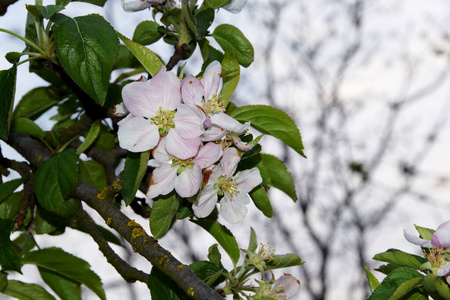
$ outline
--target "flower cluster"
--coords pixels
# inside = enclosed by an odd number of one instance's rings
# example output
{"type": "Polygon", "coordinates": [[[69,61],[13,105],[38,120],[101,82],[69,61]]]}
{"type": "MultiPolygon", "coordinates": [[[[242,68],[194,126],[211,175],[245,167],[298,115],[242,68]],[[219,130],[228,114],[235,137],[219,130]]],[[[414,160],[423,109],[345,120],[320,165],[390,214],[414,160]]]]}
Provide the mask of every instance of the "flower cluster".
{"type": "Polygon", "coordinates": [[[421,266],[421,270],[422,269],[432,270],[430,271],[437,276],[442,276],[446,277],[448,283],[450,284],[450,237],[450,220],[440,225],[436,230],[429,241],[416,236],[404,231],[404,235],[406,239],[410,242],[420,246],[423,248],[427,248],[428,252],[424,250],[425,257],[429,260],[421,266]]]}
{"type": "Polygon", "coordinates": [[[219,93],[222,68],[219,62],[215,61],[206,68],[203,78],[199,79],[192,75],[187,76],[181,81],[174,73],[167,71],[164,66],[151,80],[140,79],[125,86],[122,91],[123,104],[116,107],[117,114],[127,116],[118,123],[118,132],[119,146],[133,152],[141,152],[151,150],[153,158],[149,162],[154,168],[146,198],[152,199],[160,195],[166,195],[175,190],[182,198],[189,198],[199,194],[192,206],[196,217],[207,217],[214,209],[220,198],[220,212],[224,219],[231,223],[240,223],[247,213],[246,204],[250,203],[248,193],[262,182],[259,170],[255,168],[235,173],[243,151],[251,150],[252,145],[241,141],[238,137],[246,132],[250,124],[242,124],[226,114],[219,93]]]}

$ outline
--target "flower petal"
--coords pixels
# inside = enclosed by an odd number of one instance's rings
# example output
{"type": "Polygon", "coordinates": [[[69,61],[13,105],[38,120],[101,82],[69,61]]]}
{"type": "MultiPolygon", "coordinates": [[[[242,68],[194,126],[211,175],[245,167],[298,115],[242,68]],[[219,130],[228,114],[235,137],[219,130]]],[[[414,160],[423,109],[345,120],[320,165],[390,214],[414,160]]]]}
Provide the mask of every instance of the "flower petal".
{"type": "Polygon", "coordinates": [[[165,139],[161,139],[161,140],[158,145],[154,150],[152,153],[152,155],[156,161],[158,161],[162,163],[171,163],[172,159],[167,152],[165,148],[165,139]]]}
{"type": "Polygon", "coordinates": [[[124,86],[122,90],[122,94],[123,102],[130,113],[135,116],[139,116],[149,118],[153,117],[156,113],[160,105],[160,100],[159,102],[160,93],[146,83],[144,82],[133,82],[124,86]]]}
{"type": "Polygon", "coordinates": [[[153,90],[157,90],[159,99],[158,100],[159,105],[164,109],[175,110],[181,102],[181,94],[180,90],[181,84],[179,79],[173,72],[167,71],[164,65],[151,80],[146,82],[153,90]]]}
{"type": "Polygon", "coordinates": [[[132,152],[141,152],[149,150],[153,148],[158,144],[159,140],[159,134],[157,126],[151,123],[147,120],[141,117],[136,117],[132,115],[128,115],[128,116],[119,122],[118,137],[120,147],[124,149],[128,150],[132,152]]]}
{"type": "Polygon", "coordinates": [[[221,157],[223,152],[222,149],[222,145],[210,142],[200,148],[198,153],[192,161],[202,169],[206,168],[210,166],[216,162],[221,157]]]}
{"type": "Polygon", "coordinates": [[[226,176],[232,176],[234,173],[240,160],[240,156],[238,153],[236,148],[228,148],[224,150],[222,158],[220,162],[220,166],[221,166],[226,176]]]}
{"type": "Polygon", "coordinates": [[[279,293],[283,294],[284,298],[282,299],[289,299],[298,293],[300,289],[300,281],[296,278],[295,277],[290,275],[291,274],[286,274],[277,279],[273,286],[273,289],[277,290],[278,288],[279,292],[279,293]]]}
{"type": "Polygon", "coordinates": [[[196,165],[191,169],[186,169],[178,175],[175,185],[175,189],[180,196],[184,198],[188,198],[194,196],[199,190],[200,186],[202,182],[202,171],[200,167],[196,165]]]}
{"type": "Polygon", "coordinates": [[[448,261],[447,263],[439,268],[437,272],[437,276],[446,276],[450,274],[450,264],[448,261]]]}
{"type": "Polygon", "coordinates": [[[249,125],[247,123],[243,124],[242,124],[233,118],[223,112],[219,112],[215,114],[211,116],[210,116],[212,124],[225,129],[229,131],[234,132],[241,133],[248,129],[249,125]]]}
{"type": "Polygon", "coordinates": [[[177,175],[177,167],[173,167],[172,165],[167,164],[163,164],[162,166],[153,170],[149,188],[147,192],[147,198],[150,199],[154,198],[159,195],[165,195],[171,192],[174,188],[177,175]]]}
{"type": "Polygon", "coordinates": [[[227,131],[222,128],[218,127],[213,125],[204,132],[201,137],[202,141],[206,142],[213,141],[217,141],[222,139],[227,133],[227,131]]]}
{"type": "Polygon", "coordinates": [[[130,12],[134,12],[138,11],[143,10],[150,7],[152,3],[150,2],[152,1],[144,1],[138,0],[126,2],[123,0],[121,2],[124,11],[130,12]]]}
{"type": "MultiPolygon", "coordinates": [[[[225,195],[220,202],[220,213],[224,219],[230,223],[235,224],[240,223],[245,217],[248,211],[246,205],[247,204],[242,201],[236,201],[236,198],[233,198],[233,200],[227,199],[229,198],[225,195]]],[[[250,196],[246,195],[243,195],[248,198],[250,196]]]]}
{"type": "Polygon", "coordinates": [[[230,4],[223,7],[223,8],[232,13],[239,13],[242,9],[245,4],[246,4],[247,0],[233,0],[230,4]]]}
{"type": "Polygon", "coordinates": [[[192,139],[185,139],[180,136],[176,131],[170,130],[167,135],[163,137],[165,144],[166,151],[170,154],[180,159],[186,159],[190,158],[194,156],[198,153],[198,150],[202,143],[199,137],[192,139]]]}
{"type": "Polygon", "coordinates": [[[197,105],[202,106],[202,99],[205,95],[205,91],[201,81],[194,76],[190,74],[183,79],[181,86],[181,91],[182,99],[185,104],[197,105]]]}
{"type": "Polygon", "coordinates": [[[170,131],[176,130],[183,138],[188,139],[199,137],[203,132],[203,122],[206,116],[204,114],[201,110],[194,106],[184,104],[180,104],[173,120],[175,124],[175,128],[170,131]]]}
{"type": "Polygon", "coordinates": [[[208,217],[214,209],[218,200],[217,191],[214,187],[214,184],[207,184],[202,190],[200,193],[199,198],[196,202],[193,203],[192,208],[196,217],[201,218],[208,217]]]}
{"type": "Polygon", "coordinates": [[[238,184],[238,189],[240,193],[248,193],[252,190],[257,186],[262,183],[262,178],[260,174],[260,172],[258,168],[253,168],[251,169],[242,171],[237,173],[234,177],[235,180],[238,184]]]}
{"type": "Polygon", "coordinates": [[[404,237],[410,242],[414,244],[418,245],[422,247],[427,247],[429,248],[433,247],[433,246],[430,240],[426,240],[422,239],[415,235],[408,233],[405,229],[404,231],[404,237]]]}
{"type": "Polygon", "coordinates": [[[124,103],[123,102],[114,106],[114,110],[113,114],[120,117],[125,116],[129,113],[129,112],[124,103]]]}
{"type": "Polygon", "coordinates": [[[212,98],[213,94],[217,96],[218,90],[219,88],[222,69],[220,62],[216,61],[213,61],[213,62],[209,64],[205,71],[201,80],[202,86],[203,84],[204,90],[205,100],[207,101],[212,98]]]}
{"type": "Polygon", "coordinates": [[[235,146],[240,150],[243,151],[250,151],[253,147],[254,145],[249,143],[245,143],[240,140],[238,136],[234,135],[231,135],[232,138],[235,146]]]}
{"type": "Polygon", "coordinates": [[[431,240],[433,245],[437,246],[441,246],[445,248],[450,248],[450,221],[447,221],[438,226],[438,227],[433,235],[431,240]]]}

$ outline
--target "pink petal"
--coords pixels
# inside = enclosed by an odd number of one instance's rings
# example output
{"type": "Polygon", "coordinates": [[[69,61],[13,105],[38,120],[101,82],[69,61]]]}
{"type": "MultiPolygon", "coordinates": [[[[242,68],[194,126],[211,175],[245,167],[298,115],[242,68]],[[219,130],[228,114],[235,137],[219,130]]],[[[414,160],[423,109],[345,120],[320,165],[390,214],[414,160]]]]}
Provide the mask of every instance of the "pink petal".
{"type": "Polygon", "coordinates": [[[150,87],[147,83],[143,82],[133,82],[124,86],[122,90],[122,94],[123,102],[131,114],[138,116],[150,118],[155,115],[160,105],[159,102],[158,97],[160,93],[155,94],[156,91],[150,87]]]}
{"type": "Polygon", "coordinates": [[[227,133],[227,131],[222,128],[216,126],[212,126],[206,130],[202,135],[201,137],[202,141],[206,142],[211,141],[217,141],[222,139],[227,133]]]}
{"type": "Polygon", "coordinates": [[[212,124],[225,129],[229,131],[234,132],[241,133],[248,129],[249,124],[242,124],[233,118],[229,116],[223,112],[219,112],[211,116],[210,116],[212,123],[212,124]]]}
{"type": "Polygon", "coordinates": [[[217,95],[219,87],[222,70],[221,64],[217,61],[214,61],[210,64],[209,64],[204,73],[201,82],[204,88],[204,92],[206,102],[207,101],[212,98],[213,94],[217,95]]]}
{"type": "Polygon", "coordinates": [[[173,165],[165,164],[160,167],[155,169],[153,171],[149,188],[147,192],[147,198],[150,199],[154,198],[159,195],[165,195],[169,193],[173,190],[175,186],[175,182],[177,175],[177,167],[173,167],[173,165]]]}
{"type": "Polygon", "coordinates": [[[147,120],[141,117],[134,117],[133,115],[129,115],[119,122],[118,137],[120,147],[129,151],[134,152],[141,152],[149,150],[153,148],[158,144],[159,140],[159,134],[157,126],[151,123],[147,120]]]}
{"type": "Polygon", "coordinates": [[[232,176],[234,173],[240,160],[240,156],[238,153],[236,148],[228,148],[224,150],[222,158],[220,162],[220,164],[225,173],[226,176],[232,176]]]}
{"type": "Polygon", "coordinates": [[[123,102],[114,106],[114,110],[113,114],[120,117],[127,115],[129,112],[124,103],[123,102]]]}
{"type": "Polygon", "coordinates": [[[222,146],[219,144],[214,143],[210,142],[200,148],[199,152],[193,160],[193,162],[197,165],[202,169],[206,168],[210,166],[216,162],[221,157],[223,152],[222,150],[222,146]]]}
{"type": "Polygon", "coordinates": [[[167,152],[165,148],[165,141],[166,140],[162,139],[154,150],[152,154],[155,160],[156,160],[163,163],[169,163],[173,160],[172,159],[167,152]]]}
{"type": "Polygon", "coordinates": [[[443,223],[438,227],[433,235],[431,240],[433,245],[438,246],[442,246],[445,248],[450,248],[450,221],[448,221],[443,223]]]}
{"type": "Polygon", "coordinates": [[[153,90],[158,91],[158,101],[159,105],[164,109],[175,110],[181,102],[181,94],[180,90],[181,84],[179,79],[173,72],[167,71],[164,65],[153,78],[149,81],[146,82],[153,90]]]}
{"type": "Polygon", "coordinates": [[[188,198],[194,196],[199,190],[200,186],[202,182],[202,171],[199,166],[195,165],[192,169],[186,169],[178,175],[175,186],[175,189],[180,196],[184,198],[188,198]]]}
{"type": "Polygon", "coordinates": [[[220,204],[220,213],[223,218],[230,223],[235,224],[240,223],[245,217],[248,211],[246,206],[244,202],[239,201],[235,201],[235,199],[231,200],[227,199],[226,195],[221,201],[220,204]]]}
{"type": "Polygon", "coordinates": [[[238,136],[234,135],[231,135],[232,138],[235,146],[240,150],[243,151],[249,151],[255,146],[249,143],[245,143],[240,140],[238,136]]]}
{"type": "Polygon", "coordinates": [[[194,156],[198,153],[198,150],[202,143],[200,138],[189,139],[185,139],[180,136],[176,131],[170,130],[167,135],[162,138],[165,140],[165,146],[166,150],[169,154],[174,156],[180,159],[186,159],[190,158],[194,156]]]}
{"type": "Polygon", "coordinates": [[[300,288],[300,281],[296,278],[295,277],[288,274],[285,274],[285,275],[278,278],[274,285],[273,289],[280,289],[280,293],[284,295],[286,297],[282,299],[289,299],[294,296],[299,292],[300,288]]]}
{"type": "Polygon", "coordinates": [[[196,217],[201,218],[207,217],[214,209],[216,205],[218,197],[217,194],[217,190],[215,189],[213,184],[207,184],[202,190],[197,201],[193,203],[192,208],[196,217]]]}
{"type": "Polygon", "coordinates": [[[426,247],[430,248],[433,247],[433,246],[430,240],[426,240],[422,239],[416,235],[411,234],[404,230],[404,237],[410,242],[414,244],[418,245],[422,247],[426,247]]]}
{"type": "Polygon", "coordinates": [[[235,180],[238,184],[238,189],[240,193],[248,193],[252,190],[257,186],[262,183],[262,178],[260,174],[260,172],[258,168],[253,168],[251,169],[242,171],[237,173],[235,177],[234,178],[235,180]]]}
{"type": "Polygon", "coordinates": [[[197,107],[184,104],[180,104],[173,120],[175,124],[175,128],[170,130],[176,130],[183,138],[187,139],[196,138],[200,136],[203,132],[203,123],[205,116],[197,107]]]}
{"type": "Polygon", "coordinates": [[[123,0],[121,2],[124,11],[130,12],[134,12],[146,9],[147,8],[151,7],[151,2],[144,1],[138,0],[126,2],[123,0]]]}
{"type": "Polygon", "coordinates": [[[202,106],[202,102],[201,101],[204,96],[205,92],[204,88],[199,79],[198,79],[194,76],[190,74],[183,79],[181,86],[181,91],[182,99],[185,104],[197,105],[202,106]]]}

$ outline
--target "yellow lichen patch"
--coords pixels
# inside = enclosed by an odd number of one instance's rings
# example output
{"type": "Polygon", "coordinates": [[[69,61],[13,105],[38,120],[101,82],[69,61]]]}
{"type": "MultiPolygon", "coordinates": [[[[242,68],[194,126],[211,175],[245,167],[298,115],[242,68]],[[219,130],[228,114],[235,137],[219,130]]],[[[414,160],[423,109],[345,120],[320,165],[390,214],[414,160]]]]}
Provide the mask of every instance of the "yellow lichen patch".
{"type": "Polygon", "coordinates": [[[183,269],[184,265],[181,264],[181,265],[176,266],[179,268],[177,269],[183,269]]]}
{"type": "Polygon", "coordinates": [[[119,180],[115,180],[112,184],[113,189],[115,190],[119,190],[123,187],[122,186],[119,182],[119,180]]]}
{"type": "Polygon", "coordinates": [[[107,189],[108,188],[106,188],[99,190],[99,191],[97,195],[97,198],[101,200],[105,200],[106,199],[107,189]]]}
{"type": "Polygon", "coordinates": [[[141,227],[141,225],[134,220],[130,220],[127,224],[127,226],[132,227],[141,227]]]}
{"type": "Polygon", "coordinates": [[[187,290],[188,295],[191,295],[189,296],[194,297],[194,291],[193,287],[190,287],[188,291],[187,290]]]}
{"type": "Polygon", "coordinates": [[[146,235],[145,230],[140,227],[136,228],[135,227],[132,231],[132,238],[136,238],[140,236],[146,235]]]}
{"type": "Polygon", "coordinates": [[[106,221],[106,223],[109,227],[112,221],[112,217],[108,217],[106,221]]]}
{"type": "Polygon", "coordinates": [[[166,256],[165,254],[160,260],[160,264],[162,265],[168,258],[167,254],[166,256]]]}

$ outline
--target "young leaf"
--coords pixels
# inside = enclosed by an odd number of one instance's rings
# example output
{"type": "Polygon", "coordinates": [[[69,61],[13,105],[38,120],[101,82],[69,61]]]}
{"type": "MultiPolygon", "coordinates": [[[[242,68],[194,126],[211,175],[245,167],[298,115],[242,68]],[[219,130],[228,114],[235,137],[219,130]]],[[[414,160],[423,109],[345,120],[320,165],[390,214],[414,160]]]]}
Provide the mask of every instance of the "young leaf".
{"type": "Polygon", "coordinates": [[[28,180],[29,176],[21,178],[15,179],[5,182],[0,185],[0,203],[1,203],[7,199],[19,186],[28,180]]]}
{"type": "Polygon", "coordinates": [[[149,161],[150,151],[145,152],[137,153],[130,152],[127,156],[125,163],[124,172],[124,181],[123,185],[122,194],[126,205],[129,205],[134,199],[137,191],[144,175],[146,171],[148,162],[149,161]]]}
{"type": "Polygon", "coordinates": [[[132,40],[137,43],[141,44],[142,45],[148,45],[157,42],[163,35],[158,30],[158,29],[160,25],[156,22],[147,20],[142,22],[136,27],[136,28],[134,32],[132,40]]]}
{"type": "Polygon", "coordinates": [[[368,282],[371,293],[379,286],[379,282],[375,276],[365,267],[366,274],[368,279],[368,282]]]}
{"type": "Polygon", "coordinates": [[[253,127],[262,133],[271,135],[279,139],[292,148],[301,155],[305,157],[303,150],[303,146],[300,133],[294,121],[284,112],[278,109],[269,106],[261,105],[252,105],[237,107],[233,105],[229,105],[227,109],[227,114],[239,121],[243,122],[250,121],[252,126],[253,127]]]}
{"type": "Polygon", "coordinates": [[[41,276],[45,283],[63,300],[81,300],[81,292],[80,283],[72,280],[62,275],[47,269],[38,267],[38,269],[41,276]]]}
{"type": "Polygon", "coordinates": [[[56,51],[59,59],[64,69],[75,82],[79,86],[100,105],[104,104],[109,84],[110,72],[118,54],[119,44],[116,32],[107,21],[106,21],[99,15],[94,14],[80,17],[71,18],[61,14],[57,14],[51,19],[54,23],[53,30],[56,51]]]}
{"type": "Polygon", "coordinates": [[[78,161],[78,157],[75,153],[75,149],[69,149],[55,155],[39,167],[34,176],[34,190],[39,204],[47,210],[63,216],[68,216],[78,208],[76,205],[74,207],[74,200],[65,200],[74,189],[78,183],[78,172],[79,168],[78,161]]]}
{"type": "Polygon", "coordinates": [[[8,280],[7,285],[5,289],[2,293],[21,300],[55,300],[55,298],[50,294],[42,287],[36,284],[26,283],[14,280],[8,280]]]}
{"type": "Polygon", "coordinates": [[[76,155],[79,155],[88,149],[96,139],[98,137],[100,130],[100,120],[96,120],[91,126],[89,131],[85,139],[81,145],[78,148],[76,152],[76,155]]]}
{"type": "Polygon", "coordinates": [[[201,280],[205,281],[216,274],[219,270],[215,264],[208,261],[197,261],[189,265],[189,267],[201,280]]]}
{"type": "MultiPolygon", "coordinates": [[[[411,279],[400,284],[398,287],[389,299],[390,300],[399,300],[404,299],[407,295],[409,298],[407,299],[411,299],[411,295],[410,295],[413,290],[423,285],[423,283],[424,279],[420,277],[416,277],[411,279]]],[[[413,293],[419,295],[421,294],[415,293],[413,293]]],[[[413,298],[416,299],[418,298],[413,298]]]]}
{"type": "Polygon", "coordinates": [[[423,281],[423,285],[428,293],[434,298],[432,299],[443,299],[447,300],[450,299],[450,289],[448,285],[444,280],[446,280],[441,277],[438,277],[433,274],[428,274],[426,275],[423,281]]]}
{"type": "Polygon", "coordinates": [[[287,254],[283,255],[274,255],[273,259],[266,261],[266,267],[272,270],[282,268],[286,268],[288,267],[301,265],[304,263],[303,262],[299,256],[295,254],[287,254]]]}
{"type": "Polygon", "coordinates": [[[29,119],[25,118],[16,118],[18,119],[13,119],[11,123],[11,131],[17,133],[33,136],[41,140],[45,139],[45,134],[44,132],[36,123],[29,119]]]}
{"type": "Polygon", "coordinates": [[[295,202],[297,199],[297,195],[295,189],[295,185],[291,175],[282,161],[276,157],[272,155],[266,154],[261,154],[261,162],[257,166],[260,170],[261,173],[263,173],[267,170],[270,177],[270,182],[273,187],[277,188],[287,194],[295,202]]]}
{"type": "Polygon", "coordinates": [[[80,167],[79,174],[79,178],[93,186],[98,189],[101,189],[107,186],[106,176],[104,168],[101,164],[94,160],[90,160],[84,161],[80,160],[79,163],[80,167]]]}
{"type": "Polygon", "coordinates": [[[72,1],[76,2],[75,1],[88,3],[99,6],[103,7],[107,0],[72,0],[72,1]]]}
{"type": "Polygon", "coordinates": [[[156,267],[152,267],[151,273],[150,273],[147,284],[150,290],[151,298],[154,299],[175,300],[179,300],[181,299],[178,294],[182,292],[175,282],[162,272],[158,269],[156,267]]]}
{"type": "Polygon", "coordinates": [[[214,244],[208,248],[208,258],[210,262],[214,264],[218,269],[223,268],[221,261],[221,256],[220,252],[218,248],[218,244],[214,244]]]}
{"type": "Polygon", "coordinates": [[[431,240],[433,233],[434,235],[435,230],[418,226],[419,225],[414,225],[416,229],[419,233],[421,238],[427,240],[431,240]]]}
{"type": "Polygon", "coordinates": [[[256,250],[258,246],[256,233],[252,227],[251,228],[250,237],[248,249],[246,249],[250,252],[254,253],[256,250]]]}
{"type": "Polygon", "coordinates": [[[13,220],[8,220],[0,219],[0,265],[2,268],[2,270],[14,270],[21,273],[21,264],[19,256],[13,244],[10,239],[11,230],[13,225],[13,220]]]}
{"type": "Polygon", "coordinates": [[[199,40],[204,38],[208,31],[208,29],[211,25],[214,19],[214,10],[210,8],[207,8],[207,9],[199,11],[196,16],[197,24],[196,28],[197,32],[196,38],[199,40]]]}
{"type": "Polygon", "coordinates": [[[167,198],[161,198],[155,201],[152,208],[150,215],[150,228],[153,235],[155,239],[162,238],[160,237],[164,236],[170,227],[177,211],[178,210],[179,202],[175,194],[167,198]]]}
{"type": "Polygon", "coordinates": [[[8,136],[11,117],[11,111],[13,106],[14,100],[15,89],[17,68],[15,64],[13,67],[8,70],[4,70],[0,71],[0,134],[0,139],[6,140],[8,136]]]}
{"type": "Polygon", "coordinates": [[[85,261],[66,252],[59,248],[47,248],[30,252],[23,257],[23,264],[33,264],[41,268],[49,270],[66,277],[71,280],[83,284],[94,292],[101,299],[106,299],[105,292],[104,292],[100,278],[92,271],[89,264],[85,261]]]}
{"type": "Polygon", "coordinates": [[[240,30],[234,26],[229,24],[223,24],[218,26],[217,26],[212,35],[222,48],[224,50],[234,55],[242,66],[247,67],[253,62],[254,58],[254,50],[252,45],[240,30]]]}
{"type": "Polygon", "coordinates": [[[416,271],[409,268],[399,268],[394,270],[391,274],[387,276],[373,292],[371,296],[367,300],[384,300],[388,299],[392,296],[402,283],[406,282],[410,280],[418,277],[423,279],[423,275],[416,271]]]}
{"type": "Polygon", "coordinates": [[[64,5],[49,5],[45,6],[39,5],[26,5],[26,9],[37,18],[42,18],[49,19],[53,16],[60,11],[64,9],[64,5]]]}
{"type": "Polygon", "coordinates": [[[209,8],[216,9],[217,9],[226,5],[230,4],[233,1],[231,0],[209,0],[204,2],[202,6],[209,8]]]}
{"type": "Polygon", "coordinates": [[[198,225],[204,229],[212,235],[218,242],[227,253],[231,259],[234,265],[236,265],[239,259],[240,251],[236,240],[230,231],[224,226],[219,223],[219,222],[207,219],[200,219],[198,220],[192,220],[192,222],[198,225]]]}
{"type": "Polygon", "coordinates": [[[117,34],[125,44],[130,51],[139,61],[146,70],[153,76],[161,69],[164,65],[160,58],[156,54],[146,47],[131,40],[119,33],[117,34]]]}
{"type": "Polygon", "coordinates": [[[271,218],[273,215],[273,209],[268,196],[266,192],[264,187],[260,184],[259,186],[252,190],[249,194],[255,205],[266,217],[271,218]]]}
{"type": "Polygon", "coordinates": [[[223,86],[221,92],[221,100],[224,106],[227,107],[228,103],[238,84],[240,76],[240,68],[239,63],[234,55],[230,54],[229,52],[225,52],[223,60],[221,64],[222,66],[222,72],[223,86]]]}
{"type": "Polygon", "coordinates": [[[383,253],[376,254],[373,259],[386,262],[391,263],[405,267],[409,267],[415,269],[420,269],[420,266],[427,261],[425,258],[419,256],[406,253],[396,249],[389,249],[383,253]]]}

